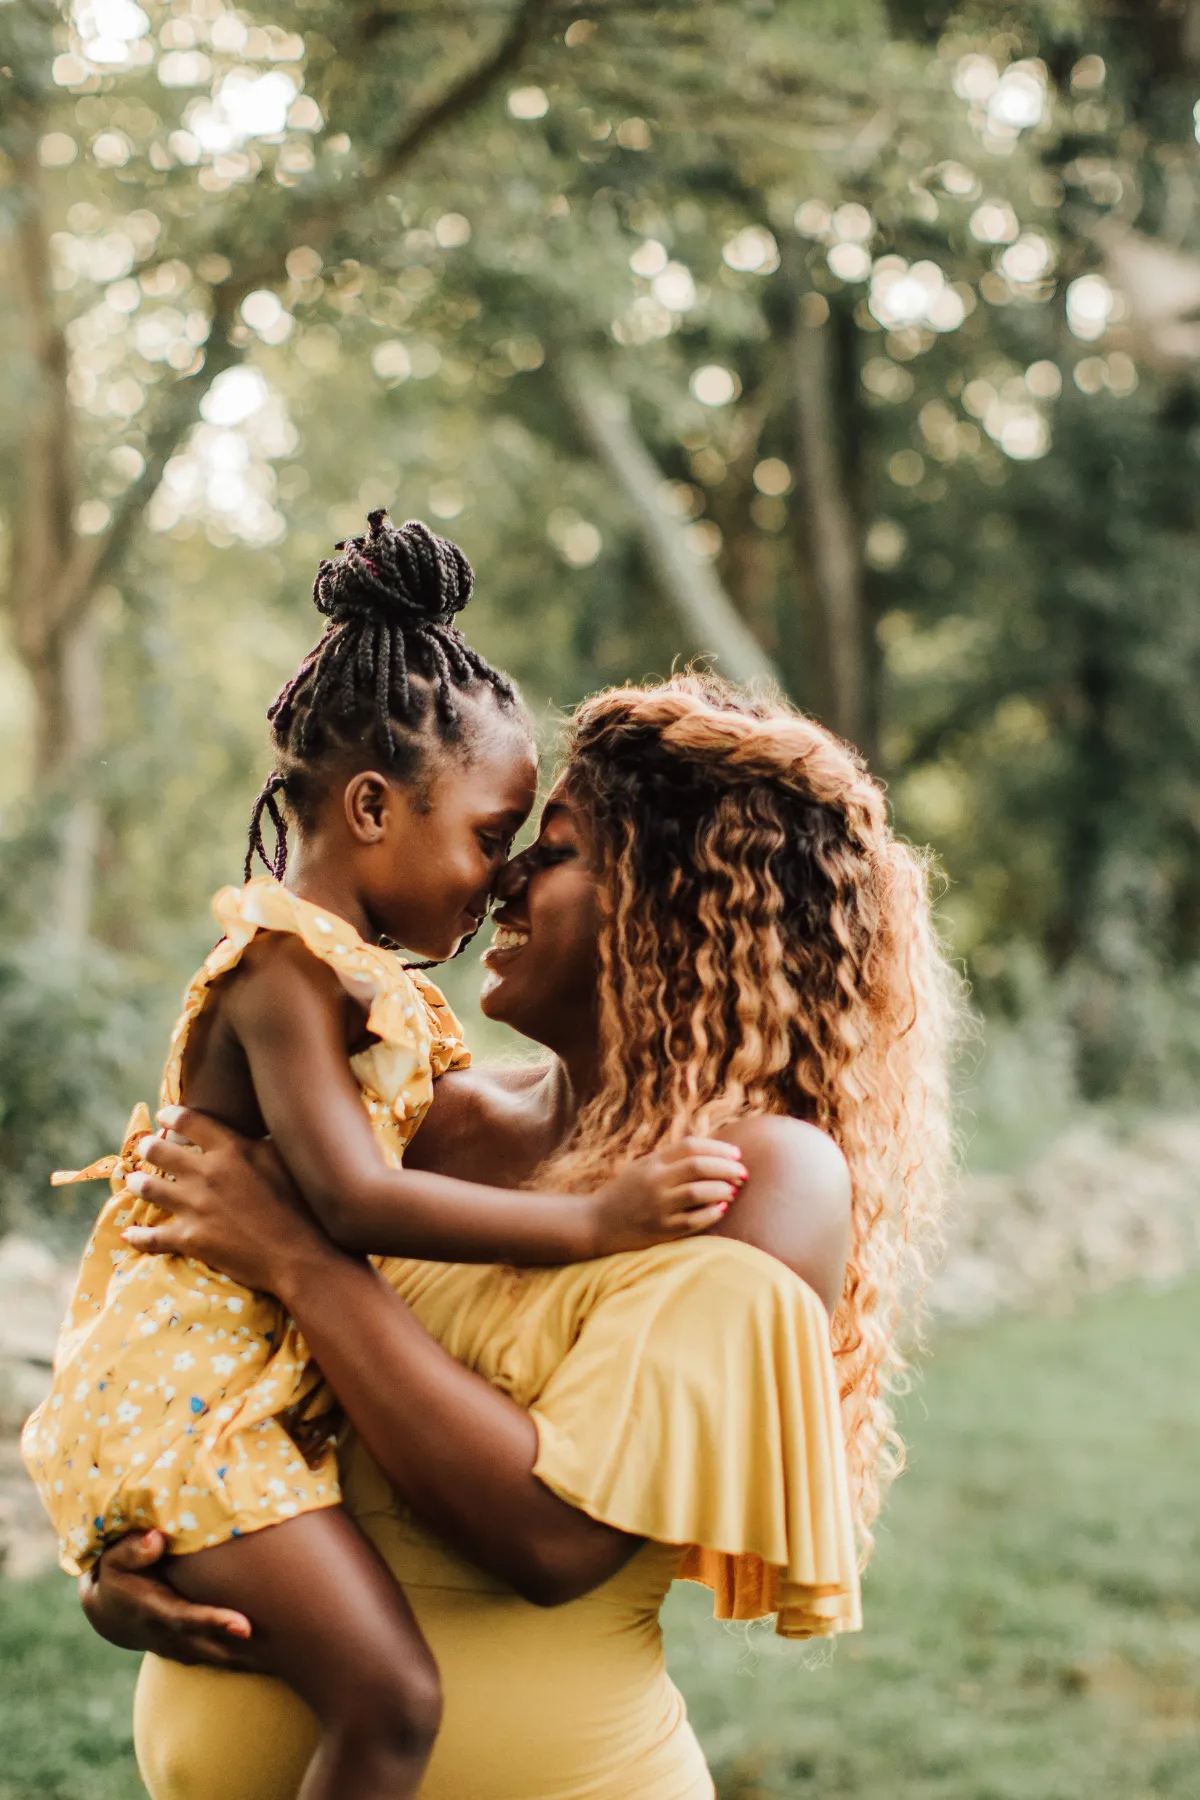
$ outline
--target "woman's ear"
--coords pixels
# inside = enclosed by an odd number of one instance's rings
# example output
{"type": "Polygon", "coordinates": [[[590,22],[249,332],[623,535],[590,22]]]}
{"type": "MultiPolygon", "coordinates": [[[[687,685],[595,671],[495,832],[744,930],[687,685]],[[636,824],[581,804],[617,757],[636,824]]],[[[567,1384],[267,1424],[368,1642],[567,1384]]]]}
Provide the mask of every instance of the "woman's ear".
{"type": "Polygon", "coordinates": [[[347,783],[343,798],[345,816],[352,835],[362,844],[377,844],[386,835],[389,815],[393,802],[391,786],[387,779],[376,771],[367,770],[357,774],[347,783]]]}

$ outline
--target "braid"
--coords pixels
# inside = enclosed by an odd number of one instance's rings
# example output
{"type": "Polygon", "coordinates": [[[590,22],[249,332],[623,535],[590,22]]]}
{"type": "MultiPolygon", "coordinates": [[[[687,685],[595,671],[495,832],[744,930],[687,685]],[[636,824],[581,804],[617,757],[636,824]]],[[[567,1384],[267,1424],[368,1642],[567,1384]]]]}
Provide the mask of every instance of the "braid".
{"type": "Polygon", "coordinates": [[[313,602],[327,622],[325,634],[268,708],[277,767],[255,802],[250,826],[246,879],[257,857],[280,880],[287,865],[287,825],[276,798],[282,792],[302,825],[312,812],[321,780],[331,761],[350,753],[379,757],[383,766],[403,782],[418,780],[430,737],[447,744],[462,736],[461,696],[486,687],[505,709],[520,705],[512,682],[465,642],[455,620],[473,594],[474,574],[462,550],[415,520],[395,528],[382,508],[369,512],[365,534],[337,543],[338,557],[321,560],[313,587],[313,602]],[[264,813],[275,830],[274,855],[268,856],[263,839],[264,813]]]}
{"type": "Polygon", "coordinates": [[[244,880],[249,881],[252,875],[255,858],[259,858],[276,879],[282,881],[286,872],[287,852],[286,823],[277,803],[276,795],[285,791],[287,778],[275,771],[268,778],[256,799],[252,812],[248,836],[248,846],[244,867],[244,880]],[[274,857],[267,857],[263,836],[263,819],[264,811],[271,820],[276,836],[274,857]]]}

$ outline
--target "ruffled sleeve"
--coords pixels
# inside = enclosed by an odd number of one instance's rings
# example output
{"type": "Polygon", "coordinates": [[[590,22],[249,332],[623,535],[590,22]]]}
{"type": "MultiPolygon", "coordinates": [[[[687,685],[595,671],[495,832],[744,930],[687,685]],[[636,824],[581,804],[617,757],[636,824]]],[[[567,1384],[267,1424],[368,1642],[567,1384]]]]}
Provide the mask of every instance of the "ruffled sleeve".
{"type": "Polygon", "coordinates": [[[420,996],[427,1011],[432,1037],[433,1074],[438,1077],[452,1070],[464,1069],[471,1065],[471,1055],[464,1041],[462,1027],[449,1003],[436,985],[421,971],[410,969],[406,972],[420,996]]]}
{"type": "Polygon", "coordinates": [[[302,899],[272,878],[257,878],[240,889],[224,888],[214,899],[213,910],[225,934],[186,997],[192,1013],[204,1004],[204,990],[238,961],[252,938],[262,929],[295,933],[313,955],[331,967],[348,993],[367,1008],[366,1028],[379,1042],[352,1058],[352,1066],[362,1085],[380,1097],[402,1121],[419,1119],[432,1101],[432,1080],[450,1069],[468,1066],[471,1060],[458,1021],[439,990],[420,973],[406,967],[398,953],[364,941],[347,921],[302,899]]]}
{"type": "Polygon", "coordinates": [[[706,1239],[637,1256],[610,1259],[578,1336],[531,1409],[540,1433],[536,1475],[563,1499],[618,1530],[687,1549],[680,1573],[712,1588],[717,1618],[750,1619],[774,1613],[779,1635],[799,1639],[860,1628],[859,1581],[839,1403],[826,1311],[813,1292],[772,1258],[731,1240],[706,1239]]]}

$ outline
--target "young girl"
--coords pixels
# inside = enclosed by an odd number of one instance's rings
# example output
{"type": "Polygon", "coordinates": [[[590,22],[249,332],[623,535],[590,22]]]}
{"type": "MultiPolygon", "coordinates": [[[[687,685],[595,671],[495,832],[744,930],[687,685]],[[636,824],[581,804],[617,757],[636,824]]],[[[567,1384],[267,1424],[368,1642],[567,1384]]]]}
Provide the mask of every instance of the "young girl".
{"type": "MultiPolygon", "coordinates": [[[[468,1061],[457,1023],[438,990],[384,945],[395,942],[433,960],[453,955],[482,922],[512,838],[533,806],[536,766],[528,721],[510,683],[466,645],[453,620],[471,594],[472,571],[459,550],[414,522],[395,530],[378,511],[337,562],[322,562],[313,593],[328,630],[270,709],[277,766],[254,807],[244,889],[221,892],[214,904],[225,935],[188,988],[163,1077],[161,1103],[195,1106],[252,1135],[271,1135],[305,1200],[341,1245],[385,1256],[550,1264],[597,1256],[702,1231],[723,1214],[744,1173],[731,1146],[694,1139],[631,1164],[592,1196],[509,1192],[401,1169],[402,1152],[432,1102],[434,1077],[468,1061]],[[265,815],[276,829],[271,878],[249,879],[265,815]],[[281,795],[298,832],[291,866],[281,795]]],[[[59,1345],[52,1394],[26,1425],[23,1454],[62,1538],[62,1566],[78,1574],[116,1537],[132,1529],[162,1529],[173,1553],[172,1580],[191,1600],[236,1606],[253,1618],[258,1652],[319,1716],[323,1736],[302,1788],[303,1800],[394,1800],[416,1792],[439,1721],[438,1674],[402,1593],[339,1506],[331,1404],[297,1330],[273,1298],[244,1289],[189,1259],[139,1251],[138,1236],[160,1214],[138,1198],[149,1117],[138,1108],[121,1154],[66,1180],[112,1173],[113,1194],[94,1229],[59,1345]]]]}

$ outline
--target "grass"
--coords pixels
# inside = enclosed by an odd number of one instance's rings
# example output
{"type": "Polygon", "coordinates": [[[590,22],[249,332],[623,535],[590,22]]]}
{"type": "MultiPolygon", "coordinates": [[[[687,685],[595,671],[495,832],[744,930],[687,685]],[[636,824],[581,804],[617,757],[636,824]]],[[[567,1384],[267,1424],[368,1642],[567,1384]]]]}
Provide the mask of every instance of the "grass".
{"type": "Polygon", "coordinates": [[[57,1574],[26,1582],[0,1580],[0,1800],[130,1800],[143,1794],[132,1752],[131,1705],[137,1658],[111,1649],[89,1631],[75,1601],[73,1583],[57,1574]]]}
{"type": "MultiPolygon", "coordinates": [[[[827,1652],[797,1650],[758,1630],[712,1626],[700,1590],[677,1588],[667,1608],[672,1664],[713,1764],[722,1800],[1188,1800],[1200,1790],[1200,1383],[1199,1287],[1195,1283],[1159,1297],[1127,1293],[1066,1318],[1014,1320],[974,1334],[944,1336],[910,1414],[911,1468],[895,1491],[866,1587],[867,1631],[827,1652]]],[[[133,1800],[139,1793],[127,1728],[134,1662],[92,1639],[76,1612],[69,1583],[55,1578],[0,1586],[0,1800],[133,1800]]]]}
{"type": "Polygon", "coordinates": [[[770,1636],[711,1626],[703,1593],[678,1588],[669,1603],[673,1666],[713,1765],[723,1800],[867,1800],[1191,1800],[1200,1790],[1200,1340],[1196,1327],[1200,1289],[1194,1283],[1163,1296],[1126,1293],[1067,1318],[1014,1320],[971,1335],[944,1336],[910,1416],[911,1467],[895,1491],[865,1588],[866,1630],[813,1667],[770,1636]]]}

